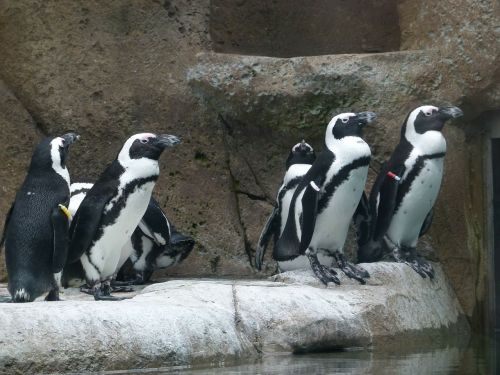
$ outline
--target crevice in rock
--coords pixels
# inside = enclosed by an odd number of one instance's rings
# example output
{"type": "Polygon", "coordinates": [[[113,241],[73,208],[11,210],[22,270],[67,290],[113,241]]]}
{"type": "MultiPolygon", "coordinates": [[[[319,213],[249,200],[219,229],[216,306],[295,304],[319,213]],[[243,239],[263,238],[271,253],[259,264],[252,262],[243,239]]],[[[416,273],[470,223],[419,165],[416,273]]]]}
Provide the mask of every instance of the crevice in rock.
{"type": "Polygon", "coordinates": [[[232,133],[231,127],[221,114],[219,112],[218,117],[219,121],[222,125],[223,139],[226,167],[229,173],[230,181],[230,191],[233,195],[234,211],[237,219],[239,231],[243,239],[244,248],[247,255],[250,266],[252,266],[252,250],[246,232],[241,215],[241,211],[238,193],[237,192],[237,183],[231,168],[230,158],[231,158],[229,141],[228,138],[232,133]]]}
{"type": "Polygon", "coordinates": [[[39,119],[39,117],[34,113],[32,111],[24,102],[17,93],[13,90],[11,86],[8,85],[1,75],[0,80],[5,86],[8,91],[23,108],[29,115],[36,130],[44,136],[49,136],[50,132],[49,132],[45,123],[39,119]]]}
{"type": "MultiPolygon", "coordinates": [[[[255,182],[260,189],[263,195],[264,199],[260,199],[267,201],[272,204],[274,203],[274,199],[267,194],[265,189],[250,163],[246,157],[242,156],[242,157],[249,169],[255,182]]],[[[254,195],[255,197],[258,195],[254,195]]],[[[252,199],[251,197],[248,198],[252,199]]]]}
{"type": "MultiPolygon", "coordinates": [[[[250,339],[246,335],[244,331],[244,327],[243,327],[241,314],[239,308],[239,304],[237,295],[237,291],[236,284],[232,283],[232,295],[234,311],[234,322],[236,331],[241,341],[250,339]]],[[[254,340],[250,341],[259,357],[263,353],[261,340],[259,336],[255,335],[254,340]]]]}
{"type": "Polygon", "coordinates": [[[273,203],[271,202],[270,202],[266,196],[255,195],[255,194],[246,191],[240,190],[236,190],[235,192],[238,194],[242,194],[247,196],[248,198],[252,200],[256,200],[270,203],[271,204],[273,203]]]}

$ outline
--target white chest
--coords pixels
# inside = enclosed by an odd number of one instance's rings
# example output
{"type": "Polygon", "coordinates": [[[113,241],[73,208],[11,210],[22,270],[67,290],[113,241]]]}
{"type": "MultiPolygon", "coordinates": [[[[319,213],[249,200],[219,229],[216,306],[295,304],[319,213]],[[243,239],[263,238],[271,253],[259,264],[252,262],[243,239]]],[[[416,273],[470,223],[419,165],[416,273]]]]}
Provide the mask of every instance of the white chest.
{"type": "MultiPolygon", "coordinates": [[[[116,271],[124,246],[129,239],[147,209],[151,195],[155,182],[148,182],[143,185],[135,188],[126,198],[123,206],[119,212],[115,221],[104,228],[102,236],[96,241],[90,251],[90,256],[95,265],[99,265],[102,276],[111,275],[116,271]]],[[[112,201],[104,209],[109,211],[112,207],[112,201]]],[[[118,198],[115,203],[119,202],[118,198]]]]}
{"type": "MultiPolygon", "coordinates": [[[[389,238],[396,244],[407,246],[416,246],[421,227],[428,213],[433,207],[438,195],[441,185],[443,170],[443,158],[425,160],[423,167],[413,181],[408,192],[403,198],[399,207],[395,213],[391,222],[388,232],[389,238]]],[[[410,171],[405,174],[405,178],[409,176],[410,171]]]]}

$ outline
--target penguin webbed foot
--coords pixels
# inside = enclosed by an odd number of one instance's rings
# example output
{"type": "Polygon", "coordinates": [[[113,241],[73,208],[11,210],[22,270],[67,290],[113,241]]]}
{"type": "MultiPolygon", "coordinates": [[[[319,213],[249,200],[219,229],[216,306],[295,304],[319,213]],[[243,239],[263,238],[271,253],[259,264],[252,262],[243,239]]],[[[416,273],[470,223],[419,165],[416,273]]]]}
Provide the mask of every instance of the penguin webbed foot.
{"type": "Polygon", "coordinates": [[[346,260],[344,254],[340,253],[341,252],[336,251],[334,255],[338,267],[343,271],[345,275],[352,279],[356,280],[362,284],[366,284],[365,278],[369,278],[370,276],[368,272],[362,267],[354,264],[346,260]]]}
{"type": "Polygon", "coordinates": [[[127,293],[135,291],[133,290],[135,289],[131,286],[134,285],[134,280],[122,281],[112,280],[110,286],[110,292],[118,292],[127,293]]]}
{"type": "Polygon", "coordinates": [[[329,282],[333,282],[338,285],[340,285],[340,281],[337,276],[337,272],[336,271],[325,266],[320,263],[318,259],[316,254],[312,254],[309,250],[306,254],[310,262],[311,267],[314,273],[319,280],[326,286],[327,286],[329,282]]]}
{"type": "Polygon", "coordinates": [[[93,287],[93,295],[95,300],[98,301],[102,300],[103,301],[120,301],[128,298],[124,297],[120,297],[112,296],[111,294],[112,288],[110,284],[110,283],[105,282],[102,286],[97,286],[93,287]]]}
{"type": "Polygon", "coordinates": [[[399,263],[404,263],[409,266],[423,278],[427,278],[434,279],[434,270],[431,264],[422,258],[418,257],[415,247],[408,250],[408,254],[406,257],[402,249],[397,246],[395,246],[392,251],[392,256],[395,261],[399,263]]]}
{"type": "Polygon", "coordinates": [[[59,296],[59,291],[58,289],[54,289],[50,291],[45,298],[45,301],[61,301],[61,300],[59,296]]]}

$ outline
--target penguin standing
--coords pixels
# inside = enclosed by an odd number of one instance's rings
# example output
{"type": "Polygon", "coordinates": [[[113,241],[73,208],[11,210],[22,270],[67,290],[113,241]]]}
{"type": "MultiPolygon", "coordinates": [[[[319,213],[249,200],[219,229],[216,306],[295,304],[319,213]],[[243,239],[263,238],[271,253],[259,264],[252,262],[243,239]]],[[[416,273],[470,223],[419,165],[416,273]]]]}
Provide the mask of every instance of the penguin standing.
{"type": "Polygon", "coordinates": [[[69,222],[69,214],[66,206],[69,201],[69,189],[70,179],[66,164],[69,148],[79,137],[74,133],[68,133],[60,137],[48,138],[41,141],[35,149],[26,177],[7,216],[4,231],[0,245],[5,242],[5,252],[8,277],[8,289],[13,302],[30,302],[47,293],[46,300],[59,300],[59,283],[60,273],[66,260],[69,222]]]}
{"type": "Polygon", "coordinates": [[[347,261],[342,252],[352,217],[359,203],[365,184],[371,155],[370,148],[361,137],[363,127],[375,119],[375,114],[371,112],[345,113],[333,117],[326,129],[325,141],[327,149],[319,155],[302,179],[293,195],[284,229],[276,245],[275,258],[281,262],[288,261],[305,254],[314,273],[325,285],[329,282],[340,283],[335,270],[330,267],[333,261],[349,277],[365,283],[364,278],[369,277],[367,271],[347,261]],[[320,253],[324,259],[317,258],[320,253]]]}
{"type": "Polygon", "coordinates": [[[171,135],[157,135],[150,133],[143,133],[132,136],[127,140],[116,158],[105,170],[83,199],[71,224],[70,231],[70,246],[68,259],[69,263],[81,261],[85,274],[87,285],[91,288],[96,300],[119,300],[110,295],[110,282],[118,267],[123,247],[139,223],[148,206],[155,183],[159,175],[159,169],[158,160],[165,148],[174,146],[181,141],[176,137],[171,135]],[[101,283],[105,286],[101,290],[101,283]]]}
{"type": "MultiPolygon", "coordinates": [[[[314,150],[309,144],[303,141],[293,146],[286,161],[286,172],[281,186],[278,192],[275,206],[262,231],[258,243],[255,260],[256,268],[261,271],[266,248],[272,236],[275,244],[282,232],[287,219],[290,203],[294,193],[301,179],[308,171],[316,158],[314,150]]],[[[276,248],[274,245],[274,252],[276,248]]],[[[284,264],[283,267],[287,268],[284,264]]],[[[276,261],[277,259],[273,256],[276,261]]]]}
{"type": "Polygon", "coordinates": [[[441,131],[446,121],[464,115],[458,107],[438,107],[426,105],[412,110],[408,115],[402,127],[400,141],[390,158],[382,167],[372,188],[368,203],[368,211],[369,225],[364,225],[358,258],[362,261],[376,261],[383,257],[383,244],[390,250],[390,256],[396,261],[408,264],[423,277],[434,277],[434,270],[430,264],[417,256],[416,247],[418,238],[428,230],[432,221],[433,207],[440,189],[443,172],[443,163],[446,150],[446,141],[441,131]]]}
{"type": "MultiPolygon", "coordinates": [[[[134,284],[143,284],[149,281],[154,270],[170,267],[179,263],[187,257],[193,248],[195,243],[193,239],[177,231],[175,227],[169,220],[156,200],[151,197],[147,210],[130,238],[123,247],[116,271],[117,280],[134,284]]],[[[72,183],[70,188],[71,197],[68,209],[73,217],[88,191],[92,188],[93,184],[89,183],[72,183]]],[[[78,261],[64,268],[63,275],[63,286],[81,285],[85,282],[83,269],[78,261]]],[[[113,287],[116,282],[112,281],[113,287]]]]}

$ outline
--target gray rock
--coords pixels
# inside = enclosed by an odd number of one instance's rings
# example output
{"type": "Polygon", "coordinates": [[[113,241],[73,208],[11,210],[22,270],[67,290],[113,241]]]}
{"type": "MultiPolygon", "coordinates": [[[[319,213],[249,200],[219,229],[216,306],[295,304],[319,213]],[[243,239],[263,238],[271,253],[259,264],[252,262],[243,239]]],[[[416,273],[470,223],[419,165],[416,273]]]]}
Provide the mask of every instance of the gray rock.
{"type": "Polygon", "coordinates": [[[390,263],[365,264],[372,276],[367,285],[360,285],[342,277],[342,285],[322,287],[309,271],[288,272],[275,276],[272,281],[218,280],[175,280],[149,286],[131,299],[119,302],[98,302],[83,300],[73,291],[65,291],[66,301],[56,303],[0,304],[0,372],[68,372],[139,368],[201,363],[255,357],[276,352],[303,352],[336,348],[367,347],[401,339],[415,343],[429,342],[450,334],[468,337],[469,328],[456,298],[440,266],[436,265],[436,278],[432,281],[421,278],[407,266],[390,263]]]}

